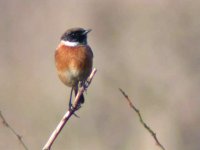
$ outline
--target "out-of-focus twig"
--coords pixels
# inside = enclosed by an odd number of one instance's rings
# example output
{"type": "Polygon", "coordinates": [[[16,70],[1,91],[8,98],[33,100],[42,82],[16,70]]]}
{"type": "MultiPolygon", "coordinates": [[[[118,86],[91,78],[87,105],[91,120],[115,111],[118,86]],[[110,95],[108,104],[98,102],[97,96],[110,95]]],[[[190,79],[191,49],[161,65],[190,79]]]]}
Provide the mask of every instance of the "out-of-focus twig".
{"type": "Polygon", "coordinates": [[[2,123],[15,135],[24,148],[26,150],[28,150],[28,148],[24,142],[22,138],[23,137],[19,135],[8,123],[3,115],[1,111],[0,112],[0,118],[2,119],[2,123]]]}
{"type": "Polygon", "coordinates": [[[87,86],[87,87],[83,86],[81,87],[76,96],[73,104],[73,108],[68,110],[63,117],[58,125],[49,138],[47,142],[43,148],[43,150],[50,150],[53,143],[63,128],[64,126],[72,115],[79,109],[80,105],[79,106],[80,102],[79,101],[80,97],[83,93],[90,84],[97,70],[97,69],[94,68],[87,80],[88,85],[87,86]]]}
{"type": "Polygon", "coordinates": [[[140,109],[137,109],[131,101],[128,96],[123,90],[119,88],[120,91],[128,102],[130,106],[137,114],[141,123],[147,131],[151,134],[155,141],[158,146],[163,150],[165,150],[164,146],[160,143],[156,135],[156,134],[144,121],[139,110],[140,109]]]}

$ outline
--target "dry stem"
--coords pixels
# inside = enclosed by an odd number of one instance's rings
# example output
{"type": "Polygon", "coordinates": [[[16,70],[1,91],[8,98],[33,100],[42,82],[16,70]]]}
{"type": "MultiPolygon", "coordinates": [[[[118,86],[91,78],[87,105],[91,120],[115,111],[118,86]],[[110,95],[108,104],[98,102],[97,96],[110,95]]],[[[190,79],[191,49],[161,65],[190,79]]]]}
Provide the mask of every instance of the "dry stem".
{"type": "Polygon", "coordinates": [[[22,136],[21,136],[10,126],[1,112],[0,110],[0,118],[1,118],[4,125],[15,135],[24,148],[25,150],[29,150],[28,149],[23,140],[22,141],[22,136]]]}
{"type": "Polygon", "coordinates": [[[128,96],[123,90],[119,88],[120,92],[121,92],[128,102],[130,106],[137,114],[139,118],[140,122],[144,127],[151,135],[154,139],[157,145],[163,150],[165,150],[164,146],[160,143],[157,137],[155,132],[144,122],[139,110],[139,109],[136,108],[131,101],[128,96]]]}
{"type": "MultiPolygon", "coordinates": [[[[74,108],[73,109],[69,109],[65,114],[60,122],[49,138],[47,142],[43,148],[43,150],[50,150],[53,143],[61,131],[64,126],[72,115],[77,111],[80,103],[79,100],[82,93],[83,95],[83,92],[87,89],[83,86],[82,86],[76,96],[74,101],[73,106],[74,108]]],[[[89,86],[97,70],[94,68],[87,80],[88,84],[87,87],[89,86]]]]}

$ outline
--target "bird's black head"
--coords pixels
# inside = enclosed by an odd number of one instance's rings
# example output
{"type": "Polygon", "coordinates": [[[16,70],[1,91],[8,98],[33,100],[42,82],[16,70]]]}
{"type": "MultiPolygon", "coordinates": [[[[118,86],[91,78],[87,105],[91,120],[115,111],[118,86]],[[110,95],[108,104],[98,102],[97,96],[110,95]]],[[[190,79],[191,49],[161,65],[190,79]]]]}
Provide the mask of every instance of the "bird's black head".
{"type": "Polygon", "coordinates": [[[82,28],[70,28],[72,29],[68,29],[61,37],[61,40],[74,43],[83,44],[87,44],[87,34],[92,30],[90,29],[86,30],[82,28]]]}

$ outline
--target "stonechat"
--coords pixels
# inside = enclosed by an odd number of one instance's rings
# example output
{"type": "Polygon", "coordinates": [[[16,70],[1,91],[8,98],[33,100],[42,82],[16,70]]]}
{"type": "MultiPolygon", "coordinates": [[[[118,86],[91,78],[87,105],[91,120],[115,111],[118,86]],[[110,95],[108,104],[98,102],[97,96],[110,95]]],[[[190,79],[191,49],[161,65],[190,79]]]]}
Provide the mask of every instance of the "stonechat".
{"type": "MultiPolygon", "coordinates": [[[[72,105],[71,100],[72,94],[74,90],[75,93],[75,97],[78,92],[79,87],[79,83],[84,84],[90,74],[92,70],[93,62],[93,54],[92,50],[88,44],[87,41],[87,35],[91,30],[92,29],[86,30],[82,28],[71,28],[66,31],[61,37],[60,43],[56,49],[55,56],[55,61],[58,75],[60,79],[66,86],[71,87],[71,91],[69,103],[69,105],[70,109],[72,105]]],[[[80,100],[80,104],[84,103],[84,95],[81,95],[80,100]]]]}

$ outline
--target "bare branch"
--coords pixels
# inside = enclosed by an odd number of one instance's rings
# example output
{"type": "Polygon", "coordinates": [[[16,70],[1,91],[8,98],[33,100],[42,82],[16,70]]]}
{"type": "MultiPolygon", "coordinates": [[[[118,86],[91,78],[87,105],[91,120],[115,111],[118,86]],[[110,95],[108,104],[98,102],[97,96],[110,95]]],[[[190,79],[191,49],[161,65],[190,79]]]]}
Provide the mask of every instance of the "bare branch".
{"type": "Polygon", "coordinates": [[[120,92],[121,92],[128,102],[130,106],[137,114],[141,123],[144,127],[151,135],[154,139],[157,145],[163,150],[165,150],[164,146],[160,143],[157,137],[155,132],[144,122],[140,112],[139,109],[137,109],[131,101],[128,96],[123,90],[119,88],[120,92]]]}
{"type": "Polygon", "coordinates": [[[80,106],[79,107],[80,102],[79,101],[80,97],[86,89],[90,84],[97,70],[94,68],[87,80],[88,84],[87,87],[83,86],[80,89],[76,96],[73,104],[73,108],[68,110],[63,117],[58,125],[49,138],[47,142],[43,148],[43,150],[50,150],[53,143],[65,125],[69,119],[75,112],[76,111],[78,110],[80,106]]]}
{"type": "Polygon", "coordinates": [[[2,119],[2,123],[15,135],[24,148],[26,150],[28,150],[28,148],[22,139],[22,136],[21,136],[10,126],[1,112],[0,110],[0,118],[2,119]]]}

